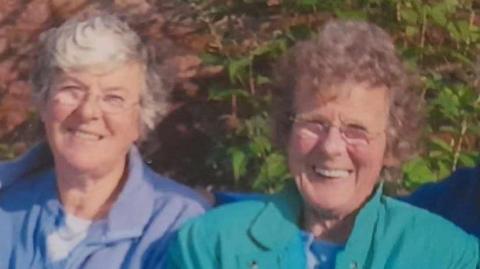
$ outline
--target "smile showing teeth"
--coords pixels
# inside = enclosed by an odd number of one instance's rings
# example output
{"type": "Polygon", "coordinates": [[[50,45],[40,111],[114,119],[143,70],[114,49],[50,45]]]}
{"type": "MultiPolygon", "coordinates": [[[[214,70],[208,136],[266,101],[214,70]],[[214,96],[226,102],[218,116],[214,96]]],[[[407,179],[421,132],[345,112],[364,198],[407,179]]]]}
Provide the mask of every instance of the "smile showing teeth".
{"type": "Polygon", "coordinates": [[[315,173],[320,175],[320,176],[332,178],[343,178],[348,177],[349,173],[350,172],[346,170],[332,169],[324,169],[316,167],[314,167],[314,171],[315,173]]]}
{"type": "Polygon", "coordinates": [[[76,137],[87,140],[97,141],[101,139],[102,137],[102,136],[94,134],[80,130],[70,130],[72,134],[76,137]]]}

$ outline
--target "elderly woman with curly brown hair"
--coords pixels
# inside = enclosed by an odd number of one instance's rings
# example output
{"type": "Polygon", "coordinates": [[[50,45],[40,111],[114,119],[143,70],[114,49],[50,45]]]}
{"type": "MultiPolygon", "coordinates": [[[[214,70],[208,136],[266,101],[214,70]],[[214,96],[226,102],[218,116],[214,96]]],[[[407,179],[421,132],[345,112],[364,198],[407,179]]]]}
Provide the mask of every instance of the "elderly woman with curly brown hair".
{"type": "Polygon", "coordinates": [[[417,268],[476,268],[478,249],[476,240],[441,218],[385,196],[382,191],[382,181],[415,151],[421,125],[420,99],[412,88],[413,84],[397,55],[391,38],[380,28],[365,22],[335,22],[326,23],[316,38],[300,43],[293,47],[277,67],[276,99],[273,110],[275,139],[288,156],[288,164],[293,182],[281,192],[258,200],[237,203],[218,208],[183,227],[169,249],[167,268],[197,269],[225,268],[306,268],[310,269],[349,268],[385,268],[394,269],[417,268]]]}
{"type": "Polygon", "coordinates": [[[37,60],[32,73],[33,94],[46,134],[46,143],[42,143],[17,160],[0,164],[0,181],[3,185],[0,191],[0,268],[152,268],[162,263],[167,243],[176,229],[187,220],[205,212],[205,202],[190,189],[157,174],[145,164],[136,146],[165,114],[169,90],[164,86],[150,52],[137,34],[118,16],[100,14],[70,20],[44,34],[37,60]]]}

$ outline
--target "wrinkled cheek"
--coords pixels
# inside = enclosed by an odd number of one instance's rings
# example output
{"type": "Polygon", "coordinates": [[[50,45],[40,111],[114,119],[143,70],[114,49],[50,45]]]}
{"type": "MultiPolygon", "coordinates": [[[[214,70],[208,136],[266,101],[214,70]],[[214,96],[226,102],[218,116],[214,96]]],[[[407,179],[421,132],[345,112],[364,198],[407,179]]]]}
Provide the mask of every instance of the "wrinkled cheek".
{"type": "Polygon", "coordinates": [[[365,149],[366,150],[358,150],[349,154],[350,157],[355,166],[355,170],[359,173],[361,178],[368,179],[374,182],[378,181],[382,167],[383,161],[383,156],[382,151],[378,151],[374,149],[369,150],[365,149]]]}
{"type": "Polygon", "coordinates": [[[54,124],[55,125],[59,125],[67,122],[71,120],[72,116],[72,108],[66,107],[53,106],[51,107],[46,109],[42,117],[43,122],[50,125],[54,124]]]}
{"type": "MultiPolygon", "coordinates": [[[[318,142],[318,136],[314,133],[309,132],[302,130],[292,131],[289,141],[288,150],[288,163],[290,172],[294,177],[296,181],[300,180],[299,176],[301,177],[306,171],[305,169],[308,164],[308,160],[310,155],[314,150],[318,142]]],[[[299,182],[296,183],[299,184],[299,182]]]]}
{"type": "Polygon", "coordinates": [[[294,133],[291,138],[289,148],[290,146],[290,154],[301,155],[303,155],[307,154],[313,150],[316,145],[318,141],[318,136],[314,135],[316,134],[305,133],[299,132],[301,133],[294,133]]]}

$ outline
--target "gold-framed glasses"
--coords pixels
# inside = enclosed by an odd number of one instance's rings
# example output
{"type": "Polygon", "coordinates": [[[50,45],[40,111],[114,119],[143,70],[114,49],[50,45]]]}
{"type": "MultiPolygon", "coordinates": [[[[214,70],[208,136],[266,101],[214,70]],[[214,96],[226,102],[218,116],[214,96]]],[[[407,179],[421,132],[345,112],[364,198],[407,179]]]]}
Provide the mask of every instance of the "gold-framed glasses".
{"type": "Polygon", "coordinates": [[[365,146],[371,143],[371,141],[383,133],[384,133],[384,130],[373,132],[369,131],[365,128],[361,126],[354,124],[350,124],[342,125],[338,126],[323,120],[309,120],[298,118],[293,118],[293,122],[298,129],[306,131],[317,136],[317,139],[323,140],[326,139],[329,134],[331,128],[337,128],[342,138],[348,145],[361,146],[365,146]]]}

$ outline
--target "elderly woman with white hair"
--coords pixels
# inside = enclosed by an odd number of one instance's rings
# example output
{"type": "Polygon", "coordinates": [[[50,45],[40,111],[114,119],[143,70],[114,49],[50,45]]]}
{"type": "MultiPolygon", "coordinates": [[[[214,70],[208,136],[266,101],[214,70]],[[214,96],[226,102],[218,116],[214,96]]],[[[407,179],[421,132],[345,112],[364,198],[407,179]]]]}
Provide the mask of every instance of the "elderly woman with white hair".
{"type": "Polygon", "coordinates": [[[291,179],[282,192],[262,197],[254,201],[246,201],[217,208],[182,227],[169,248],[165,269],[238,269],[243,268],[294,269],[457,269],[478,268],[478,241],[439,217],[390,198],[383,194],[382,182],[415,152],[421,125],[420,99],[413,87],[415,80],[411,79],[395,50],[392,38],[383,30],[371,23],[354,21],[329,21],[321,28],[317,36],[297,44],[275,66],[276,78],[274,86],[275,95],[272,112],[274,139],[287,156],[291,179]]]}
{"type": "Polygon", "coordinates": [[[151,56],[139,37],[125,22],[113,15],[97,15],[82,19],[71,19],[58,28],[52,29],[44,35],[38,59],[32,73],[33,95],[45,130],[47,143],[40,144],[18,160],[0,164],[0,181],[4,183],[0,192],[0,268],[148,268],[161,264],[165,247],[173,232],[185,221],[204,212],[206,205],[202,199],[191,190],[155,173],[144,164],[135,143],[141,140],[165,113],[167,91],[162,85],[151,56]]]}

